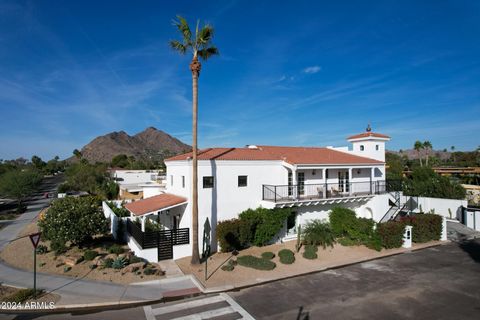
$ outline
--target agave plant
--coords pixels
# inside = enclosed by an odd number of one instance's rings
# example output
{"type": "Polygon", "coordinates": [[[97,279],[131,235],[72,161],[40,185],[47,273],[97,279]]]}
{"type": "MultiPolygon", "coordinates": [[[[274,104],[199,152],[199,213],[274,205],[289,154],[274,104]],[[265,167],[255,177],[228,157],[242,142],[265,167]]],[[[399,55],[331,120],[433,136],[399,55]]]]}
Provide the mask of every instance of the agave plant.
{"type": "Polygon", "coordinates": [[[113,261],[112,266],[112,268],[117,269],[121,269],[125,267],[128,263],[127,259],[124,257],[118,257],[113,261]]]}

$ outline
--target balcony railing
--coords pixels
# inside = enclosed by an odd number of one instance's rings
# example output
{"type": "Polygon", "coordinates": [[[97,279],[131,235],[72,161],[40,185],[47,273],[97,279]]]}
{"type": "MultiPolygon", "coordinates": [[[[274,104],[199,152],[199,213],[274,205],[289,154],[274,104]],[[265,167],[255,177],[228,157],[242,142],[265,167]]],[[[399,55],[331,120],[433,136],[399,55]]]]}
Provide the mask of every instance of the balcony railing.
{"type": "Polygon", "coordinates": [[[309,184],[291,185],[263,185],[263,194],[262,199],[267,201],[282,202],[308,200],[315,200],[352,197],[381,194],[386,193],[389,188],[387,182],[382,180],[383,181],[338,183],[309,184]]]}

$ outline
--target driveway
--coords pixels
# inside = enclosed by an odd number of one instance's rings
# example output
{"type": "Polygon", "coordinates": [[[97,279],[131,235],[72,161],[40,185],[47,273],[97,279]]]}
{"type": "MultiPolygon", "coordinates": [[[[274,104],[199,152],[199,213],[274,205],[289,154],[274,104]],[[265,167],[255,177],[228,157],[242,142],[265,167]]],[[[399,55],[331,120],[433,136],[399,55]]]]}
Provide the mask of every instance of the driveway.
{"type": "Polygon", "coordinates": [[[334,319],[479,319],[480,312],[480,239],[459,244],[453,243],[342,268],[254,287],[229,294],[256,319],[309,319],[334,319]]]}

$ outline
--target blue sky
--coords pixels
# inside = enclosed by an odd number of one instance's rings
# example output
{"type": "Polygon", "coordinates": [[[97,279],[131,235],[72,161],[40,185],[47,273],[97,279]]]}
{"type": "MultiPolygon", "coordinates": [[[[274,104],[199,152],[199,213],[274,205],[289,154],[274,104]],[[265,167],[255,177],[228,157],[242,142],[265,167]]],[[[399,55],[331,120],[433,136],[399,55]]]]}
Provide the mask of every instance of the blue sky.
{"type": "Polygon", "coordinates": [[[328,145],[346,145],[345,136],[363,131],[369,121],[375,131],[391,135],[390,149],[410,148],[416,139],[431,141],[435,149],[449,148],[453,145],[459,150],[470,150],[480,145],[480,1],[164,1],[0,1],[0,158],[7,159],[36,154],[48,159],[56,155],[66,157],[98,135],[121,130],[134,134],[149,126],[157,127],[190,144],[191,138],[191,75],[188,68],[189,56],[179,56],[168,48],[168,40],[178,37],[170,21],[178,14],[184,15],[192,24],[198,18],[212,23],[216,29],[215,42],[222,55],[205,63],[200,77],[199,118],[199,142],[201,147],[255,144],[323,146],[328,145]]]}

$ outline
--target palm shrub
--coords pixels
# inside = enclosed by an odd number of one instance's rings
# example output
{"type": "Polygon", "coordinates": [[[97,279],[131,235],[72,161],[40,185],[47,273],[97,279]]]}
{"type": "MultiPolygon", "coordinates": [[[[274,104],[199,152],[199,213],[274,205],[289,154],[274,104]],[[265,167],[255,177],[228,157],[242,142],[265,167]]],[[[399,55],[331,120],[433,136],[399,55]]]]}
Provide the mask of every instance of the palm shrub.
{"type": "Polygon", "coordinates": [[[112,263],[112,268],[117,269],[121,269],[128,265],[128,259],[127,261],[126,257],[117,257],[112,263]]]}
{"type": "Polygon", "coordinates": [[[332,247],[335,242],[334,236],[330,224],[317,219],[315,219],[306,224],[303,231],[303,243],[307,245],[314,245],[316,246],[321,245],[324,249],[328,246],[332,247]]]}

